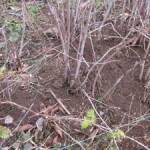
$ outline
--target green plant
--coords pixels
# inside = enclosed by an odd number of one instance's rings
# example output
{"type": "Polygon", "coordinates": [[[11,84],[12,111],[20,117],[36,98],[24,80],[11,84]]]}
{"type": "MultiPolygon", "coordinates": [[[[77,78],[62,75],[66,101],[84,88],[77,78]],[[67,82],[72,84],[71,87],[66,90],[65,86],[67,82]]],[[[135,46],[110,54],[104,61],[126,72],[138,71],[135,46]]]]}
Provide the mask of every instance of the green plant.
{"type": "Polygon", "coordinates": [[[21,28],[21,24],[16,22],[12,21],[10,24],[11,29],[17,31],[19,31],[20,33],[22,26],[21,28]]]}
{"type": "Polygon", "coordinates": [[[34,22],[38,20],[39,18],[40,20],[40,7],[36,5],[33,4],[28,7],[28,11],[32,21],[34,22]]]}
{"type": "Polygon", "coordinates": [[[12,31],[16,31],[20,32],[22,28],[22,27],[21,23],[19,23],[12,19],[12,20],[5,19],[4,23],[7,28],[12,31]]]}
{"type": "Polygon", "coordinates": [[[114,139],[120,142],[126,137],[124,132],[122,130],[118,130],[116,131],[107,133],[107,137],[110,139],[113,139],[116,138],[114,139]]]}
{"type": "Polygon", "coordinates": [[[15,42],[19,39],[20,35],[18,32],[12,32],[12,34],[11,34],[9,39],[10,39],[11,42],[15,42]]]}
{"type": "Polygon", "coordinates": [[[96,117],[95,113],[93,109],[91,109],[87,110],[87,111],[82,122],[81,128],[84,129],[90,126],[94,123],[96,122],[96,117]]]}
{"type": "Polygon", "coordinates": [[[120,16],[121,12],[120,12],[117,10],[113,9],[112,11],[111,9],[111,15],[115,17],[116,18],[120,16]]]}
{"type": "Polygon", "coordinates": [[[54,144],[50,149],[51,150],[56,150],[60,149],[61,145],[61,143],[56,143],[58,144],[54,144]]]}
{"type": "Polygon", "coordinates": [[[97,5],[99,9],[101,7],[105,4],[104,3],[103,0],[95,0],[96,7],[97,5]]]}
{"type": "Polygon", "coordinates": [[[99,97],[96,102],[97,102],[97,106],[98,104],[99,106],[103,104],[104,101],[103,97],[99,97]]]}
{"type": "Polygon", "coordinates": [[[102,0],[95,0],[95,3],[98,4],[102,3],[102,0]]]}
{"type": "Polygon", "coordinates": [[[11,42],[15,42],[19,39],[21,30],[22,29],[22,25],[21,24],[16,22],[13,20],[7,20],[6,18],[5,22],[5,26],[11,31],[10,37],[9,38],[11,42]]]}
{"type": "Polygon", "coordinates": [[[8,108],[8,111],[11,112],[15,109],[14,108],[11,104],[8,108]]]}
{"type": "Polygon", "coordinates": [[[111,122],[113,123],[117,120],[115,120],[115,116],[113,112],[109,110],[108,110],[107,114],[111,122]]]}
{"type": "Polygon", "coordinates": [[[118,148],[114,147],[109,147],[108,150],[118,150],[118,148]]]}
{"type": "Polygon", "coordinates": [[[17,1],[15,0],[7,0],[6,6],[8,7],[12,6],[16,6],[17,5],[17,1]]]}
{"type": "Polygon", "coordinates": [[[35,5],[30,5],[28,9],[30,15],[33,17],[39,14],[39,7],[35,5]]]}
{"type": "Polygon", "coordinates": [[[0,138],[1,138],[5,139],[10,137],[11,133],[10,129],[6,127],[0,125],[0,138]]]}

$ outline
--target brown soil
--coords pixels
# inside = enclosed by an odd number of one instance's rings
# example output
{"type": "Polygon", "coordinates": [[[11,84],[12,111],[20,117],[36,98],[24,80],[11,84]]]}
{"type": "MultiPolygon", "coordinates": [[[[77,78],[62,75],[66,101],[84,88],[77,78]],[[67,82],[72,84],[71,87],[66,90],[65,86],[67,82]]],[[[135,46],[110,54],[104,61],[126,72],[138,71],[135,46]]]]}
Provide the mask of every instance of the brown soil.
{"type": "MultiPolygon", "coordinates": [[[[29,124],[35,125],[36,121],[41,115],[35,115],[31,110],[38,114],[41,110],[41,105],[44,105],[46,108],[50,106],[58,105],[57,101],[53,96],[50,91],[51,88],[55,94],[62,102],[71,114],[69,116],[62,108],[54,110],[54,112],[50,112],[49,115],[59,119],[60,126],[76,139],[80,140],[88,137],[89,130],[85,131],[86,134],[76,132],[74,129],[80,130],[80,122],[74,121],[69,118],[83,118],[85,111],[89,108],[93,108],[85,96],[80,92],[71,93],[70,87],[64,83],[64,68],[63,57],[58,51],[54,50],[50,47],[49,41],[40,31],[36,38],[41,40],[35,40],[35,37],[30,37],[32,43],[25,47],[24,51],[28,52],[29,49],[31,54],[25,53],[22,59],[30,65],[30,63],[39,62],[37,66],[30,71],[33,75],[33,79],[31,81],[25,80],[18,82],[11,86],[13,82],[8,80],[6,85],[6,80],[1,82],[1,102],[10,102],[10,104],[0,104],[0,124],[10,127],[12,131],[19,123],[29,108],[30,108],[30,112],[25,117],[20,125],[29,124]],[[9,125],[4,125],[4,119],[2,119],[8,115],[13,116],[13,124],[9,125]],[[44,60],[40,60],[44,55],[38,55],[46,50],[47,52],[44,60]],[[68,119],[61,119],[68,115],[68,119]],[[18,106],[13,105],[13,103],[17,104],[18,106]],[[44,42],[44,46],[40,45],[44,42]],[[36,58],[31,61],[34,56],[36,58]],[[3,91],[4,87],[7,90],[3,91]],[[33,104],[32,108],[29,107],[33,104]],[[10,88],[6,87],[10,86],[10,88]]],[[[114,56],[111,60],[116,60],[113,62],[105,65],[99,74],[95,88],[93,85],[97,71],[93,71],[90,75],[85,89],[89,95],[94,96],[97,101],[93,101],[98,111],[104,113],[103,117],[109,126],[114,129],[119,126],[121,130],[123,130],[126,135],[134,138],[148,147],[150,146],[150,122],[149,118],[141,120],[137,120],[137,118],[149,113],[150,105],[150,95],[148,95],[145,102],[144,96],[145,92],[145,81],[139,81],[140,68],[139,66],[134,68],[135,63],[140,61],[143,58],[144,52],[140,47],[130,47],[122,50],[114,56]],[[121,81],[114,87],[115,84],[120,77],[122,77],[121,81]],[[93,94],[92,92],[93,88],[95,89],[93,94]]],[[[96,57],[99,58],[110,48],[118,44],[121,40],[113,39],[105,40],[103,39],[99,41],[93,39],[96,57]]],[[[128,139],[124,139],[122,142],[118,143],[121,150],[145,150],[140,145],[128,139]]],[[[84,54],[87,61],[91,61],[93,57],[91,53],[91,46],[90,41],[88,38],[85,49],[86,53],[84,54]]],[[[65,141],[66,145],[71,143],[62,138],[60,140],[62,143],[62,148],[64,144],[65,141]]],[[[12,141],[7,142],[3,145],[11,145],[15,140],[12,135],[12,141]]],[[[103,35],[110,35],[111,30],[104,30],[103,35]]],[[[105,149],[105,144],[98,146],[97,150],[105,149]]],[[[71,59],[72,66],[76,66],[76,61],[71,59]]],[[[55,45],[59,45],[60,41],[56,39],[55,45]]],[[[94,140],[95,142],[100,141],[101,136],[94,140]]],[[[53,120],[50,120],[49,125],[53,124],[53,120]]],[[[72,149],[77,149],[77,146],[73,146],[72,149]]],[[[70,54],[74,57],[74,51],[70,54]]],[[[99,119],[97,123],[102,123],[99,119]]],[[[104,132],[98,131],[99,134],[104,132]]],[[[17,80],[15,77],[13,80],[17,80]]],[[[82,70],[83,74],[84,70],[82,70]]],[[[85,144],[87,144],[86,140],[85,144]]]]}

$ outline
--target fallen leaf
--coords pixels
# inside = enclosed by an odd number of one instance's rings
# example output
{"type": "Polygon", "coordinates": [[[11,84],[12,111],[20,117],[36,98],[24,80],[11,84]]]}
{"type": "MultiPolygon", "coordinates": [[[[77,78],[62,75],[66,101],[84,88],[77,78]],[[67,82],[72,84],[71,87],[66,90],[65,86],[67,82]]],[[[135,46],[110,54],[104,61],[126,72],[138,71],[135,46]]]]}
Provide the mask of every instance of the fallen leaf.
{"type": "Polygon", "coordinates": [[[52,115],[53,114],[59,110],[59,106],[58,105],[54,107],[51,111],[52,115]]]}
{"type": "Polygon", "coordinates": [[[28,74],[19,74],[19,75],[23,80],[28,81],[31,79],[30,75],[28,74]]]}
{"type": "Polygon", "coordinates": [[[24,148],[22,149],[26,150],[30,150],[34,148],[34,146],[30,143],[25,143],[24,148]]]}
{"type": "Polygon", "coordinates": [[[59,139],[59,136],[55,136],[57,137],[54,137],[53,142],[53,144],[57,144],[59,139]]]}
{"type": "Polygon", "coordinates": [[[46,107],[44,103],[40,103],[40,112],[44,112],[46,108],[46,107]]]}
{"type": "Polygon", "coordinates": [[[46,95],[42,95],[42,98],[45,100],[49,100],[50,99],[49,95],[45,94],[46,95]]]}
{"type": "Polygon", "coordinates": [[[136,45],[136,44],[140,37],[140,35],[138,35],[133,38],[134,39],[132,43],[133,46],[136,45]]]}
{"type": "Polygon", "coordinates": [[[59,34],[57,27],[52,27],[50,28],[45,31],[44,30],[44,34],[45,34],[49,37],[55,38],[53,37],[58,37],[58,32],[59,34]]]}
{"type": "Polygon", "coordinates": [[[47,109],[44,103],[41,103],[40,106],[40,113],[42,113],[46,115],[50,112],[51,112],[52,108],[52,106],[48,106],[47,109]]]}
{"type": "Polygon", "coordinates": [[[53,141],[55,141],[51,139],[53,138],[49,136],[46,140],[45,144],[43,144],[47,147],[51,146],[53,141]]]}
{"type": "Polygon", "coordinates": [[[5,124],[11,124],[13,122],[13,118],[11,116],[7,115],[5,118],[5,124]]]}
{"type": "Polygon", "coordinates": [[[11,77],[12,77],[18,72],[16,71],[8,71],[8,75],[11,77]]]}
{"type": "Polygon", "coordinates": [[[92,130],[94,131],[90,133],[89,138],[90,139],[91,139],[90,143],[87,145],[90,146],[92,144],[99,130],[97,127],[95,130],[92,130]]]}
{"type": "Polygon", "coordinates": [[[90,135],[86,132],[81,131],[77,129],[75,129],[73,130],[84,135],[88,136],[90,135]]]}
{"type": "Polygon", "coordinates": [[[21,8],[17,6],[10,6],[10,10],[11,8],[12,10],[17,12],[22,10],[21,9],[21,8]]]}
{"type": "Polygon", "coordinates": [[[49,122],[49,120],[50,119],[46,118],[44,120],[44,126],[48,126],[49,122]]]}
{"type": "Polygon", "coordinates": [[[22,131],[26,131],[32,128],[34,126],[31,124],[24,124],[26,125],[20,126],[17,128],[17,131],[22,132],[22,131]]]}
{"type": "Polygon", "coordinates": [[[61,128],[56,124],[52,127],[54,127],[55,131],[59,134],[62,139],[63,135],[61,128]]]}
{"type": "Polygon", "coordinates": [[[3,79],[4,77],[4,75],[1,71],[0,73],[0,79],[3,79]]]}
{"type": "Polygon", "coordinates": [[[28,64],[22,64],[21,68],[19,68],[18,72],[23,72],[27,70],[28,66],[28,64]]]}
{"type": "Polygon", "coordinates": [[[120,14],[121,18],[123,15],[125,21],[126,20],[130,17],[130,14],[128,13],[123,13],[125,14],[120,14]]]}
{"type": "Polygon", "coordinates": [[[36,129],[34,141],[37,143],[39,143],[39,141],[40,141],[43,134],[43,132],[39,131],[41,130],[36,129]]]}
{"type": "Polygon", "coordinates": [[[144,139],[146,142],[150,142],[150,138],[149,135],[144,135],[144,139]]]}
{"type": "Polygon", "coordinates": [[[65,112],[61,105],[59,105],[59,109],[64,115],[65,113],[65,112]]]}
{"type": "Polygon", "coordinates": [[[89,1],[83,2],[80,6],[80,8],[83,9],[89,5],[90,1],[91,0],[87,0],[89,1]]]}
{"type": "Polygon", "coordinates": [[[39,130],[42,131],[43,127],[44,118],[40,117],[42,118],[40,118],[36,121],[36,125],[39,130]]]}
{"type": "Polygon", "coordinates": [[[15,142],[12,146],[13,149],[19,150],[19,148],[21,144],[19,141],[17,142],[15,142]]]}
{"type": "Polygon", "coordinates": [[[52,106],[48,106],[47,109],[47,113],[51,112],[53,107],[52,106]]]}

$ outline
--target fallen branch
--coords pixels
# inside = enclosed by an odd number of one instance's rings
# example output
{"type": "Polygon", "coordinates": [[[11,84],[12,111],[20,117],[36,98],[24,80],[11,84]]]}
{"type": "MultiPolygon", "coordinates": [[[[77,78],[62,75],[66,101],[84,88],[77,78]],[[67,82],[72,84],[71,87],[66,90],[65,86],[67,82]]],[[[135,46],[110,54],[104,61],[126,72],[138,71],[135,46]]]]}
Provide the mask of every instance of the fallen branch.
{"type": "Polygon", "coordinates": [[[49,91],[57,101],[63,108],[67,113],[69,116],[71,114],[61,101],[60,99],[56,97],[56,96],[52,90],[53,89],[49,89],[49,91]]]}

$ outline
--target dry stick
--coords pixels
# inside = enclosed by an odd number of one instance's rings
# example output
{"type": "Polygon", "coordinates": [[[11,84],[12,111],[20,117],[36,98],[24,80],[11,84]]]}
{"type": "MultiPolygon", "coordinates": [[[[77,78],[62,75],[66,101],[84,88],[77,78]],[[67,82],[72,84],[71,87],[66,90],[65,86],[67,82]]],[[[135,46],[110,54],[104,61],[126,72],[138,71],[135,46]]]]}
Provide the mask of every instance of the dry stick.
{"type": "Polygon", "coordinates": [[[144,56],[144,59],[141,66],[142,66],[140,75],[139,79],[141,80],[143,76],[144,72],[145,65],[146,61],[146,59],[150,50],[150,40],[149,42],[144,56]]]}
{"type": "Polygon", "coordinates": [[[132,0],[128,0],[128,9],[130,10],[131,5],[130,2],[132,0]]]}
{"type": "Polygon", "coordinates": [[[96,113],[101,120],[106,126],[108,129],[108,130],[113,131],[111,129],[106,123],[96,109],[94,105],[91,100],[91,99],[87,93],[86,94],[85,90],[82,89],[83,94],[87,97],[93,108],[96,113]]]}
{"type": "MultiPolygon", "coordinates": [[[[75,33],[78,23],[77,22],[78,16],[80,13],[80,8],[79,10],[80,6],[79,8],[80,4],[80,1],[82,0],[77,0],[76,2],[76,6],[75,9],[76,7],[75,12],[75,16],[73,22],[72,36],[71,39],[72,41],[74,38],[75,33]]],[[[74,14],[73,13],[73,15],[74,15],[74,14]]]]}
{"type": "MultiPolygon", "coordinates": [[[[72,121],[73,121],[76,122],[74,121],[81,123],[82,123],[83,119],[73,117],[67,116],[49,116],[48,114],[47,118],[51,121],[53,120],[54,121],[66,120],[69,121],[67,120],[72,121]]],[[[94,126],[98,128],[103,131],[108,132],[108,128],[104,126],[98,125],[100,124],[93,123],[93,127],[94,126]]]]}
{"type": "MultiPolygon", "coordinates": [[[[46,115],[48,116],[44,115],[41,114],[41,116],[47,118],[51,121],[56,121],[65,120],[69,121],[67,120],[72,121],[73,121],[76,122],[74,121],[81,123],[82,123],[83,119],[73,117],[67,116],[54,116],[46,115]]],[[[99,124],[95,124],[95,122],[93,125],[101,130],[106,132],[107,131],[108,133],[108,128],[100,125],[99,124]]],[[[30,118],[34,117],[35,116],[31,116],[30,118]]]]}
{"type": "Polygon", "coordinates": [[[131,140],[145,148],[146,150],[150,150],[149,148],[140,142],[139,142],[136,140],[126,135],[126,139],[127,138],[131,140]]]}
{"type": "Polygon", "coordinates": [[[98,37],[100,40],[102,27],[103,26],[108,16],[113,4],[113,1],[108,1],[108,5],[109,5],[106,12],[104,16],[104,18],[98,30],[98,37]]]}
{"type": "MultiPolygon", "coordinates": [[[[95,77],[92,88],[92,95],[94,98],[94,93],[96,85],[97,80],[100,75],[100,73],[106,64],[109,64],[107,63],[104,64],[103,63],[101,67],[98,67],[98,71],[95,77]]],[[[108,61],[116,54],[114,52],[107,60],[104,61],[106,62],[110,62],[111,63],[119,61],[117,60],[108,61]]]]}
{"type": "Polygon", "coordinates": [[[16,131],[24,119],[30,111],[34,104],[32,103],[31,105],[21,120],[18,124],[16,128],[14,129],[12,133],[16,132],[15,131],[15,129],[16,131]]]}
{"type": "Polygon", "coordinates": [[[88,32],[88,28],[91,17],[91,13],[93,5],[93,0],[91,0],[90,3],[90,8],[88,13],[88,17],[85,29],[83,29],[84,31],[83,39],[82,40],[81,47],[79,47],[80,49],[80,53],[79,60],[77,64],[75,75],[75,80],[79,77],[81,64],[83,57],[84,49],[87,36],[88,32]]]}
{"type": "Polygon", "coordinates": [[[146,80],[150,79],[150,65],[145,76],[145,80],[146,80]]]}
{"type": "MultiPolygon", "coordinates": [[[[24,119],[31,110],[31,109],[33,106],[33,104],[31,104],[31,105],[21,120],[17,125],[17,126],[11,133],[12,135],[15,131],[20,125],[24,119]]],[[[0,145],[0,149],[1,149],[5,141],[6,140],[3,140],[0,145]]],[[[9,148],[12,147],[11,145],[9,148]]]]}
{"type": "Polygon", "coordinates": [[[121,28],[123,26],[125,14],[126,2],[126,0],[124,0],[123,3],[122,13],[121,22],[121,28]]]}
{"type": "Polygon", "coordinates": [[[19,57],[18,60],[22,54],[22,52],[24,45],[25,29],[26,29],[25,16],[25,5],[23,0],[22,2],[22,10],[23,20],[22,33],[21,41],[20,45],[19,54],[17,54],[18,56],[16,57],[19,57]]]}
{"type": "MultiPolygon", "coordinates": [[[[91,99],[87,93],[86,94],[85,90],[82,89],[83,94],[85,95],[91,104],[94,110],[103,123],[104,123],[110,132],[112,133],[113,131],[104,120],[98,112],[95,107],[91,100],[91,99]]],[[[118,149],[119,150],[117,143],[114,136],[113,136],[115,144],[118,149]]]]}
{"type": "Polygon", "coordinates": [[[36,0],[33,0],[38,9],[39,13],[40,11],[40,15],[43,15],[41,16],[43,20],[44,18],[44,21],[46,21],[50,18],[46,18],[47,16],[43,13],[41,9],[39,8],[38,3],[36,0]]]}
{"type": "Polygon", "coordinates": [[[5,62],[6,60],[5,65],[9,60],[9,56],[8,52],[9,54],[8,45],[6,34],[4,28],[5,30],[5,26],[4,26],[0,29],[2,30],[2,34],[4,38],[5,44],[5,62]]]}
{"type": "Polygon", "coordinates": [[[64,105],[59,98],[57,98],[53,91],[51,90],[53,89],[49,89],[49,91],[57,101],[63,108],[67,113],[68,114],[70,115],[71,114],[64,105]]]}
{"type": "Polygon", "coordinates": [[[94,44],[90,33],[89,37],[92,49],[93,55],[93,61],[96,61],[96,55],[94,47],[94,44]]]}
{"type": "Polygon", "coordinates": [[[0,101],[0,104],[8,104],[13,105],[21,109],[24,109],[28,111],[28,110],[35,115],[39,114],[35,112],[31,110],[30,110],[27,108],[16,103],[10,101],[6,101],[4,102],[0,101]]]}
{"type": "Polygon", "coordinates": [[[136,38],[131,38],[133,39],[130,39],[127,41],[126,42],[124,41],[113,47],[108,50],[98,61],[93,64],[93,65],[89,70],[84,80],[80,86],[80,88],[79,86],[76,90],[75,88],[75,91],[82,87],[87,81],[88,77],[92,71],[95,67],[96,66],[111,52],[115,50],[117,50],[111,55],[114,55],[119,51],[124,48],[124,47],[130,43],[132,43],[135,39],[136,38]]]}
{"type": "Polygon", "coordinates": [[[51,0],[49,1],[47,0],[47,1],[49,8],[51,14],[54,19],[55,22],[58,30],[62,45],[63,49],[64,58],[65,68],[65,80],[67,80],[68,76],[68,68],[69,70],[68,66],[69,62],[67,61],[69,61],[66,49],[66,41],[64,41],[65,37],[65,35],[63,37],[63,33],[66,34],[64,33],[65,31],[62,33],[62,30],[66,29],[65,28],[61,30],[61,25],[60,24],[61,22],[59,21],[61,21],[57,14],[58,13],[54,10],[53,3],[51,0]]]}
{"type": "Polygon", "coordinates": [[[139,12],[142,13],[142,11],[144,7],[144,0],[140,0],[139,12]]]}
{"type": "MultiPolygon", "coordinates": [[[[70,8],[71,10],[70,5],[71,7],[70,2],[70,0],[66,0],[66,18],[67,22],[66,20],[67,24],[66,27],[67,25],[67,34],[65,38],[66,38],[66,55],[67,53],[66,59],[65,70],[66,76],[65,74],[66,78],[67,79],[68,79],[68,75],[69,75],[68,69],[70,69],[69,59],[68,55],[69,55],[70,46],[71,34],[70,35],[71,29],[70,30],[71,26],[71,23],[70,18],[71,20],[71,15],[70,8]]],[[[68,80],[67,82],[69,82],[68,80]]]]}
{"type": "Polygon", "coordinates": [[[108,94],[112,94],[114,91],[117,85],[118,85],[125,75],[129,73],[132,69],[129,69],[126,73],[120,76],[115,83],[111,88],[109,88],[104,96],[105,99],[108,95],[108,94]]]}
{"type": "MultiPolygon", "coordinates": [[[[1,102],[1,104],[11,104],[21,109],[24,109],[34,114],[35,115],[30,117],[30,118],[35,116],[39,116],[40,115],[46,118],[48,118],[52,121],[53,120],[57,121],[58,120],[65,120],[76,121],[81,123],[82,121],[82,119],[70,117],[71,116],[51,116],[47,115],[49,116],[42,114],[40,113],[42,112],[38,113],[37,113],[31,110],[27,109],[27,108],[15,103],[8,101],[4,102],[1,102]]],[[[101,126],[97,124],[92,124],[97,127],[101,130],[104,131],[108,131],[108,128],[107,128],[103,126],[101,126]]]]}
{"type": "MultiPolygon", "coordinates": [[[[93,98],[94,96],[94,91],[96,84],[96,82],[101,70],[102,70],[105,65],[106,64],[102,65],[98,71],[98,73],[97,73],[95,78],[94,81],[92,91],[93,98]]],[[[115,28],[113,24],[111,23],[107,23],[111,25],[114,31],[115,32],[119,35],[122,40],[123,38],[115,28]]],[[[109,61],[114,55],[113,53],[106,61],[109,61]]],[[[91,33],[90,36],[91,38],[91,33]]]]}
{"type": "MultiPolygon", "coordinates": [[[[84,56],[83,58],[83,62],[82,60],[81,62],[85,63],[88,68],[89,68],[90,65],[94,65],[95,63],[96,62],[90,62],[85,60],[84,56]]],[[[75,58],[68,55],[69,58],[77,62],[79,61],[79,60],[75,58]]],[[[56,55],[63,54],[63,52],[61,52],[58,50],[54,48],[51,49],[54,50],[60,54],[58,54],[56,55]]],[[[112,63],[110,61],[108,62],[96,63],[98,64],[103,65],[101,64],[105,64],[112,63]]],[[[76,51],[78,50],[72,45],[72,46],[75,50],[76,51]]],[[[62,47],[60,46],[56,47],[58,48],[62,47]]],[[[111,61],[114,62],[116,61],[111,61]]],[[[78,52],[77,51],[77,53],[78,53],[78,52]]],[[[26,60],[26,59],[25,58],[25,60],[26,60]]],[[[29,58],[29,60],[30,60],[30,59],[29,58]]],[[[50,59],[50,61],[51,61],[51,60],[50,59]]]]}
{"type": "MultiPolygon", "coordinates": [[[[82,150],[86,150],[85,149],[82,144],[75,139],[68,133],[66,131],[59,127],[61,130],[63,132],[69,137],[76,143],[80,146],[82,150]]],[[[54,124],[58,126],[55,121],[54,124]]]]}
{"type": "MultiPolygon", "coordinates": [[[[129,107],[129,116],[131,116],[131,110],[134,98],[135,95],[132,95],[132,99],[129,107]]],[[[128,117],[128,122],[131,122],[131,118],[130,120],[131,117],[128,117]]],[[[128,131],[129,129],[129,124],[128,126],[128,131]]]]}
{"type": "MultiPolygon", "coordinates": [[[[150,1],[148,0],[147,3],[148,1],[147,8],[147,18],[149,18],[150,16],[150,1]]],[[[150,21],[149,22],[150,24],[150,21]]]]}
{"type": "MultiPolygon", "coordinates": [[[[83,60],[82,63],[83,61],[88,68],[89,68],[89,66],[90,62],[87,62],[83,56],[83,60]]],[[[71,59],[76,61],[77,63],[78,61],[78,59],[74,58],[70,56],[69,56],[71,59]]],[[[77,51],[77,47],[76,49],[73,45],[71,45],[77,53],[78,56],[79,52],[77,51]]]]}
{"type": "MultiPolygon", "coordinates": [[[[134,12],[135,14],[137,7],[138,9],[137,2],[138,1],[136,1],[133,6],[132,11],[130,16],[131,16],[129,19],[128,23],[128,27],[129,27],[133,24],[131,24],[132,22],[132,18],[134,21],[134,12]]],[[[133,21],[133,23],[134,23],[134,22],[133,21]]]]}

